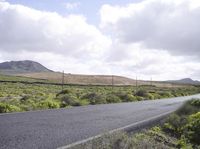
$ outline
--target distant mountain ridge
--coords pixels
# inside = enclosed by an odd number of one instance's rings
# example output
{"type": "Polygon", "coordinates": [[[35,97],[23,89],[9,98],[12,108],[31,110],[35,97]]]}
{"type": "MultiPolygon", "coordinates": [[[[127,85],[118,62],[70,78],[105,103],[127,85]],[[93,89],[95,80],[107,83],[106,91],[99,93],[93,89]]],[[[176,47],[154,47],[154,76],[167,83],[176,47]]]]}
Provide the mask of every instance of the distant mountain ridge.
{"type": "Polygon", "coordinates": [[[25,60],[23,61],[12,61],[0,63],[0,73],[3,74],[8,74],[8,75],[24,73],[41,72],[52,72],[54,71],[50,70],[39,63],[34,61],[29,60],[25,60]]]}
{"type": "Polygon", "coordinates": [[[190,78],[183,78],[185,79],[175,80],[170,80],[166,82],[178,83],[185,84],[199,85],[200,85],[200,81],[194,80],[193,80],[190,78]]]}

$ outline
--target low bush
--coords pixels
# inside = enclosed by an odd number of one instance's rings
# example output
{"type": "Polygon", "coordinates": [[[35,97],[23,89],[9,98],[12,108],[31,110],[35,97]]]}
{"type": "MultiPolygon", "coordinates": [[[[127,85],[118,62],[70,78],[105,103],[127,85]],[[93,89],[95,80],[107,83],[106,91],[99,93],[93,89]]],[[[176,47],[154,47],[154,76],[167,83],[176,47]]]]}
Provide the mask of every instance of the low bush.
{"type": "Polygon", "coordinates": [[[164,91],[163,92],[159,92],[159,95],[163,98],[169,98],[174,96],[169,92],[165,91],[164,91]]]}
{"type": "Polygon", "coordinates": [[[137,101],[141,101],[144,100],[144,97],[136,96],[135,97],[137,101]]]}
{"type": "Polygon", "coordinates": [[[12,105],[4,103],[0,103],[0,113],[4,113],[13,112],[18,112],[22,110],[18,107],[13,105],[12,105]]]}
{"type": "Polygon", "coordinates": [[[137,98],[131,94],[127,94],[123,97],[122,101],[124,102],[128,102],[137,101],[137,98]]]}
{"type": "Polygon", "coordinates": [[[78,145],[72,148],[73,149],[90,149],[88,148],[97,149],[151,149],[155,148],[164,149],[173,148],[176,146],[175,141],[176,140],[169,139],[171,138],[162,133],[164,132],[162,132],[154,129],[161,129],[158,127],[156,128],[152,128],[151,130],[147,131],[147,130],[142,132],[134,135],[130,135],[125,132],[122,131],[113,133],[111,134],[106,134],[98,138],[92,140],[80,145],[78,145]]]}
{"type": "MultiPolygon", "coordinates": [[[[15,106],[19,108],[23,111],[27,111],[41,109],[43,105],[45,109],[46,108],[50,107],[44,103],[40,103],[43,101],[54,101],[59,104],[60,107],[73,106],[92,104],[116,103],[123,102],[127,102],[156,99],[160,99],[164,97],[185,95],[189,95],[199,93],[200,89],[198,86],[194,87],[191,86],[178,88],[176,87],[172,88],[164,87],[158,87],[146,85],[137,87],[131,86],[114,86],[113,88],[110,86],[90,86],[92,85],[84,86],[79,85],[73,86],[69,86],[65,85],[65,88],[62,92],[60,85],[42,84],[33,83],[35,84],[13,83],[1,83],[0,88],[0,102],[15,106]],[[163,92],[160,96],[160,92],[163,92]]],[[[193,103],[198,104],[199,101],[196,101],[193,103]]],[[[190,111],[189,107],[186,111],[190,111]]],[[[57,107],[56,105],[52,107],[57,107]]]]}
{"type": "Polygon", "coordinates": [[[80,104],[78,99],[74,96],[69,94],[67,94],[60,97],[61,104],[61,107],[72,106],[78,106],[82,105],[80,104]]]}
{"type": "Polygon", "coordinates": [[[189,103],[192,105],[196,107],[200,107],[200,99],[194,99],[189,103]]]}
{"type": "Polygon", "coordinates": [[[130,93],[122,92],[117,92],[113,94],[116,95],[118,97],[119,97],[122,102],[126,102],[137,101],[137,98],[131,94],[130,93]]]}
{"type": "Polygon", "coordinates": [[[51,100],[42,100],[44,101],[40,101],[37,106],[39,109],[48,109],[59,108],[60,107],[58,102],[51,100]]]}
{"type": "Polygon", "coordinates": [[[170,115],[168,119],[165,121],[167,121],[163,126],[164,131],[171,134],[172,135],[176,137],[181,137],[181,135],[183,132],[183,126],[187,124],[187,117],[185,116],[180,116],[176,114],[171,114],[173,115],[170,115]]]}
{"type": "Polygon", "coordinates": [[[178,147],[181,148],[190,148],[192,144],[192,148],[199,148],[196,146],[200,145],[200,140],[199,142],[200,134],[200,116],[199,99],[193,99],[189,101],[188,101],[178,110],[167,119],[165,124],[163,125],[163,129],[164,131],[173,135],[179,139],[178,143],[178,147]]]}
{"type": "Polygon", "coordinates": [[[87,100],[79,100],[78,104],[81,106],[88,105],[91,103],[87,100]]]}
{"type": "Polygon", "coordinates": [[[145,90],[142,89],[138,90],[135,94],[135,96],[146,97],[148,97],[148,92],[145,90]]]}
{"type": "Polygon", "coordinates": [[[151,100],[155,99],[153,94],[149,93],[147,93],[147,97],[146,98],[147,100],[151,100]]]}
{"type": "Polygon", "coordinates": [[[159,95],[161,94],[156,93],[152,93],[152,94],[154,97],[154,99],[160,99],[163,98],[159,95]]]}
{"type": "Polygon", "coordinates": [[[106,97],[106,102],[109,103],[117,103],[121,102],[121,99],[117,96],[113,94],[107,94],[106,97]]]}
{"type": "Polygon", "coordinates": [[[56,94],[56,98],[57,97],[60,95],[67,94],[71,94],[72,92],[72,91],[68,89],[64,89],[66,90],[63,90],[56,94]]]}
{"type": "Polygon", "coordinates": [[[191,99],[193,100],[188,101],[185,103],[184,104],[181,108],[180,108],[175,112],[179,115],[189,115],[197,112],[200,111],[200,108],[198,106],[199,103],[199,99],[191,99]]]}
{"type": "Polygon", "coordinates": [[[23,102],[27,101],[30,97],[31,96],[25,95],[21,97],[20,101],[23,102]]]}
{"type": "Polygon", "coordinates": [[[92,92],[94,93],[89,93],[83,96],[82,99],[87,99],[90,103],[91,104],[93,105],[98,104],[102,104],[106,103],[106,99],[103,95],[96,93],[92,92]]]}
{"type": "Polygon", "coordinates": [[[189,116],[187,125],[184,127],[185,131],[185,135],[188,140],[190,140],[191,143],[195,144],[200,145],[200,112],[193,114],[189,116]]]}

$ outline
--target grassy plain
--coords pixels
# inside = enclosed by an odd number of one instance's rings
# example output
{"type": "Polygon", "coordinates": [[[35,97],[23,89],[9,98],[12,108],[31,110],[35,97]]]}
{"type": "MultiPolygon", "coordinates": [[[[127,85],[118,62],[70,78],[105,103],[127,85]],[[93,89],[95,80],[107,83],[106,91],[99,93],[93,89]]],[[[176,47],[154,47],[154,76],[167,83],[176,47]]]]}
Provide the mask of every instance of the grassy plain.
{"type": "Polygon", "coordinates": [[[159,87],[147,85],[141,85],[137,87],[133,86],[116,86],[98,85],[63,85],[63,91],[61,85],[57,84],[51,84],[52,82],[48,80],[35,79],[24,77],[19,77],[0,75],[0,113],[11,112],[15,112],[37,110],[43,109],[62,108],[76,106],[100,104],[113,103],[127,102],[131,102],[145,100],[153,100],[157,99],[189,95],[198,93],[200,92],[200,88],[195,86],[173,87],[159,87]]]}

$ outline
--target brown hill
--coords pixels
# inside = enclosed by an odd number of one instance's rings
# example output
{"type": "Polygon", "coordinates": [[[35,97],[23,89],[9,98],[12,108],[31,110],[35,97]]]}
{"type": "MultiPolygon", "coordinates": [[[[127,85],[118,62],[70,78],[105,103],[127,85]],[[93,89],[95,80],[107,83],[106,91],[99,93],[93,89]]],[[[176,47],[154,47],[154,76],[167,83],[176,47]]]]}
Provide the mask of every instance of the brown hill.
{"type": "Polygon", "coordinates": [[[39,63],[34,61],[28,60],[24,60],[22,61],[11,61],[0,63],[0,74],[12,75],[16,74],[25,73],[42,72],[53,72],[39,63]]]}
{"type": "MultiPolygon", "coordinates": [[[[113,83],[113,85],[132,85],[136,86],[136,81],[138,86],[141,85],[154,85],[160,87],[180,87],[184,85],[179,84],[164,82],[154,81],[150,82],[152,81],[135,80],[130,78],[119,76],[113,75],[115,76],[109,75],[90,75],[72,74],[64,74],[64,83],[71,84],[91,85],[112,85],[112,81],[113,83]]],[[[59,72],[40,72],[36,73],[30,73],[18,74],[18,76],[30,77],[31,78],[44,79],[49,80],[53,82],[60,83],[62,82],[62,76],[63,74],[59,72]]]]}
{"type": "MultiPolygon", "coordinates": [[[[132,85],[136,86],[137,83],[138,87],[140,85],[154,85],[160,87],[178,87],[185,86],[185,84],[182,84],[173,82],[145,81],[141,80],[137,80],[137,81],[133,79],[121,76],[103,75],[91,75],[71,74],[64,74],[64,83],[68,84],[72,84],[93,85],[132,85]]],[[[13,61],[0,63],[0,74],[13,75],[22,76],[32,78],[49,80],[50,82],[57,83],[62,83],[62,78],[63,74],[59,72],[55,72],[49,69],[37,62],[32,61],[28,60],[23,60],[25,61],[13,61]]]]}

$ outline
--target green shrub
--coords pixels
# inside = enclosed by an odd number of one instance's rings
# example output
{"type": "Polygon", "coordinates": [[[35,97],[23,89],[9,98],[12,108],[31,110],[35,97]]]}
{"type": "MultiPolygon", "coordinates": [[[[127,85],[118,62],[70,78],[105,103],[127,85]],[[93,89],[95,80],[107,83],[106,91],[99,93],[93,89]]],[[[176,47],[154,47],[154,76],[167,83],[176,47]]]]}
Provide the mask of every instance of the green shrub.
{"type": "Polygon", "coordinates": [[[154,99],[154,95],[150,93],[147,93],[147,99],[153,100],[154,99]]]}
{"type": "Polygon", "coordinates": [[[186,136],[181,136],[181,137],[177,142],[177,148],[184,149],[193,149],[193,147],[191,143],[189,142],[187,138],[184,137],[186,136]]]}
{"type": "Polygon", "coordinates": [[[120,149],[124,148],[125,149],[124,147],[128,148],[126,149],[130,148],[129,143],[130,143],[128,135],[124,132],[117,132],[115,133],[109,134],[105,134],[100,137],[94,139],[85,143],[79,144],[74,147],[71,148],[74,149],[120,149]]]}
{"type": "Polygon", "coordinates": [[[171,134],[177,136],[175,137],[180,137],[183,131],[183,126],[187,124],[187,117],[185,116],[180,116],[176,114],[171,114],[166,121],[167,122],[163,125],[163,129],[167,132],[171,134]]]}
{"type": "Polygon", "coordinates": [[[80,106],[89,105],[91,103],[87,100],[79,100],[79,104],[80,106]]]}
{"type": "Polygon", "coordinates": [[[141,90],[138,90],[135,94],[135,96],[146,97],[148,97],[148,92],[145,90],[139,89],[141,90]]]}
{"type": "Polygon", "coordinates": [[[87,99],[90,103],[91,104],[93,105],[98,104],[102,104],[106,103],[106,98],[100,94],[96,93],[92,92],[94,93],[89,93],[83,96],[82,99],[87,99]]]}
{"type": "Polygon", "coordinates": [[[74,96],[70,94],[65,94],[67,95],[63,95],[60,100],[61,100],[61,107],[72,106],[78,106],[82,105],[80,104],[78,99],[74,96]]]}
{"type": "Polygon", "coordinates": [[[154,97],[154,99],[161,99],[162,97],[157,93],[152,93],[152,94],[154,97]]]}
{"type": "MultiPolygon", "coordinates": [[[[127,102],[144,100],[149,99],[160,99],[162,96],[157,93],[161,92],[165,92],[162,95],[166,97],[170,96],[170,92],[176,95],[176,96],[180,95],[184,95],[197,93],[200,91],[200,87],[196,87],[174,88],[170,88],[154,87],[146,85],[141,87],[141,86],[137,89],[132,86],[122,86],[114,87],[113,89],[109,86],[78,86],[80,85],[72,86],[65,86],[65,88],[62,92],[59,85],[41,84],[34,83],[34,84],[10,83],[1,83],[0,88],[0,96],[1,96],[0,100],[2,103],[6,103],[10,105],[14,105],[24,111],[34,110],[38,109],[42,109],[42,107],[38,107],[40,102],[45,100],[54,101],[58,103],[61,107],[70,106],[74,106],[91,104],[108,103],[127,102]],[[67,101],[61,99],[64,95],[68,96],[67,101]],[[115,95],[110,95],[113,93],[115,95]],[[141,96],[137,96],[137,94],[141,96]]],[[[199,107],[195,105],[196,109],[199,107]]],[[[34,81],[32,78],[31,81],[34,81]]],[[[21,78],[22,80],[25,78],[21,78]]],[[[44,81],[47,82],[47,80],[44,81]]]]}
{"type": "Polygon", "coordinates": [[[139,101],[145,100],[144,99],[144,97],[136,96],[136,100],[139,101]]]}
{"type": "Polygon", "coordinates": [[[121,100],[125,98],[123,97],[125,97],[127,93],[122,91],[118,91],[120,92],[114,92],[113,94],[119,97],[121,100]]]}
{"type": "Polygon", "coordinates": [[[42,100],[44,101],[40,101],[37,106],[38,107],[42,109],[48,109],[59,108],[60,107],[58,102],[51,100],[42,100]]]}
{"type": "Polygon", "coordinates": [[[200,113],[199,103],[199,99],[192,99],[194,100],[187,101],[180,109],[176,111],[176,114],[172,114],[167,120],[165,124],[163,126],[163,130],[166,132],[176,136],[178,138],[179,138],[178,144],[178,148],[191,148],[191,144],[193,144],[193,147],[196,148],[196,145],[200,145],[200,140],[199,142],[200,134],[200,113]]]}
{"type": "Polygon", "coordinates": [[[22,110],[18,107],[13,105],[12,105],[4,103],[0,103],[0,113],[14,112],[18,112],[22,110]]]}
{"type": "Polygon", "coordinates": [[[183,96],[179,91],[175,90],[173,91],[171,92],[173,93],[171,93],[173,97],[176,97],[183,96]]]}
{"type": "Polygon", "coordinates": [[[194,113],[198,113],[196,112],[200,111],[200,108],[196,106],[193,106],[196,104],[196,100],[193,99],[193,100],[188,101],[184,103],[182,107],[177,110],[176,113],[179,115],[189,115],[194,113]]]}
{"type": "Polygon", "coordinates": [[[191,105],[198,107],[200,107],[200,99],[194,99],[192,100],[191,100],[190,104],[191,102],[191,105]]]}
{"type": "Polygon", "coordinates": [[[166,98],[173,97],[173,96],[170,92],[164,91],[163,92],[159,92],[159,94],[162,98],[166,98]]]}
{"type": "Polygon", "coordinates": [[[66,90],[63,90],[56,94],[56,98],[57,97],[60,95],[67,94],[71,94],[72,92],[72,91],[68,89],[64,89],[66,90]]]}
{"type": "Polygon", "coordinates": [[[122,102],[126,102],[137,101],[137,98],[131,94],[130,93],[122,92],[118,92],[113,94],[115,95],[120,98],[120,99],[122,102]]]}
{"type": "Polygon", "coordinates": [[[23,102],[27,101],[30,97],[31,96],[25,95],[21,97],[20,101],[23,102]]]}
{"type": "Polygon", "coordinates": [[[4,97],[5,95],[5,94],[0,92],[0,97],[4,97]]]}
{"type": "Polygon", "coordinates": [[[185,135],[187,139],[188,138],[190,141],[190,142],[195,144],[200,145],[200,112],[193,114],[189,116],[188,120],[188,124],[184,127],[186,129],[185,133],[186,131],[185,135]]]}
{"type": "Polygon", "coordinates": [[[106,97],[106,102],[109,103],[117,103],[121,102],[120,98],[117,96],[113,94],[107,94],[106,97]]]}
{"type": "Polygon", "coordinates": [[[128,102],[137,101],[137,98],[131,94],[126,94],[122,100],[124,101],[122,102],[128,102]]]}

